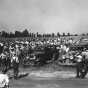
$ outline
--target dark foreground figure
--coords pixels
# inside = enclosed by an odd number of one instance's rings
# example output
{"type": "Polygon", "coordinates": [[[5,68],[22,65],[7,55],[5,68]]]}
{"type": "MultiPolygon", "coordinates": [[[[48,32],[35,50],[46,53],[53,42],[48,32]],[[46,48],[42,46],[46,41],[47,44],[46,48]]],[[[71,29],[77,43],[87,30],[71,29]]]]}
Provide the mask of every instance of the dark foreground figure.
{"type": "Polygon", "coordinates": [[[75,77],[80,78],[85,78],[86,75],[88,71],[88,59],[83,58],[81,62],[77,62],[76,68],[77,72],[77,76],[75,77]]]}
{"type": "Polygon", "coordinates": [[[19,63],[18,63],[15,61],[13,61],[13,65],[14,77],[16,80],[18,78],[19,68],[19,63]]]}
{"type": "Polygon", "coordinates": [[[1,57],[1,69],[3,74],[6,74],[7,71],[11,69],[13,69],[14,77],[16,80],[18,78],[19,68],[19,60],[17,56],[15,54],[11,59],[10,61],[10,59],[6,57],[3,59],[1,57]]]}

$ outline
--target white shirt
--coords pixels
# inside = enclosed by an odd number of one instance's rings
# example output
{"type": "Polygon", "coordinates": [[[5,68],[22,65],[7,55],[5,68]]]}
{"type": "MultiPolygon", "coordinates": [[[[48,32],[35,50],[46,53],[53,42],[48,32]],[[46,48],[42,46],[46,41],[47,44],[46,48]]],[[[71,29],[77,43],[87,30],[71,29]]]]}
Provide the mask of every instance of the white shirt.
{"type": "Polygon", "coordinates": [[[86,51],[81,53],[83,54],[81,55],[85,55],[85,58],[88,59],[88,51],[86,51]]]}
{"type": "Polygon", "coordinates": [[[18,63],[19,63],[18,57],[17,56],[13,56],[11,60],[12,63],[14,60],[18,63]]]}
{"type": "Polygon", "coordinates": [[[78,58],[77,62],[81,62],[82,61],[82,57],[83,56],[79,55],[76,57],[78,58]]]}
{"type": "Polygon", "coordinates": [[[70,51],[69,50],[69,48],[66,48],[66,52],[70,51]]]}
{"type": "Polygon", "coordinates": [[[8,75],[4,74],[0,74],[0,88],[3,87],[5,87],[5,85],[9,85],[9,79],[8,75]]]}

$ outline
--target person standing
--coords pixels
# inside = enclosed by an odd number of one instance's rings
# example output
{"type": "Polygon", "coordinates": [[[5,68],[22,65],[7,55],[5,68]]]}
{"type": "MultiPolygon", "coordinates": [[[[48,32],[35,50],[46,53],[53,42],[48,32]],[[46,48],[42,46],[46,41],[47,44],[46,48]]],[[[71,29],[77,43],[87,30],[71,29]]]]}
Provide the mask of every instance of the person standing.
{"type": "Polygon", "coordinates": [[[11,61],[13,65],[14,78],[17,79],[18,78],[19,68],[19,60],[17,56],[16,55],[15,53],[14,56],[13,56],[11,61]]]}
{"type": "Polygon", "coordinates": [[[79,54],[76,56],[77,60],[76,66],[76,70],[77,74],[76,72],[76,78],[80,78],[80,71],[82,67],[82,55],[79,54]]]}
{"type": "Polygon", "coordinates": [[[77,76],[75,77],[80,78],[84,78],[86,75],[88,71],[88,59],[86,59],[85,55],[81,56],[80,54],[79,56],[76,68],[77,68],[77,76]]]}
{"type": "Polygon", "coordinates": [[[1,61],[1,68],[3,73],[6,73],[7,71],[7,56],[5,52],[4,52],[0,55],[1,61]]]}

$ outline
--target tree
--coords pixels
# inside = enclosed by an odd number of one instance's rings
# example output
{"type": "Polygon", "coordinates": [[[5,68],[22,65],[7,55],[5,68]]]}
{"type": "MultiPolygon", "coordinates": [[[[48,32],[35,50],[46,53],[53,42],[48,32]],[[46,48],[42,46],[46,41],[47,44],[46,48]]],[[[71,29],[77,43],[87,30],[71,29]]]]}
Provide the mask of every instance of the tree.
{"type": "Polygon", "coordinates": [[[55,35],[56,34],[52,33],[52,37],[55,37],[55,35]]]}
{"type": "Polygon", "coordinates": [[[70,36],[72,34],[68,33],[67,32],[67,36],[70,36]]]}
{"type": "Polygon", "coordinates": [[[3,31],[1,33],[1,37],[7,37],[7,32],[3,31]]]}
{"type": "Polygon", "coordinates": [[[78,34],[73,35],[76,36],[78,36],[78,34]]]}
{"type": "Polygon", "coordinates": [[[29,37],[29,33],[27,29],[26,29],[22,32],[22,36],[25,37],[29,37]]]}
{"type": "Polygon", "coordinates": [[[45,36],[45,34],[43,34],[43,39],[45,36]]]}
{"type": "Polygon", "coordinates": [[[58,37],[60,37],[60,33],[58,31],[57,36],[58,37]]]}
{"type": "Polygon", "coordinates": [[[15,34],[11,32],[10,31],[9,37],[11,38],[15,37],[15,34]]]}
{"type": "Polygon", "coordinates": [[[39,33],[37,31],[36,36],[39,37],[39,33]]]}
{"type": "Polygon", "coordinates": [[[63,33],[63,36],[65,36],[65,33],[63,33]]]}
{"type": "Polygon", "coordinates": [[[83,36],[87,35],[83,33],[82,36],[83,36]]]}
{"type": "Polygon", "coordinates": [[[15,31],[15,37],[22,37],[22,33],[19,31],[15,31]]]}

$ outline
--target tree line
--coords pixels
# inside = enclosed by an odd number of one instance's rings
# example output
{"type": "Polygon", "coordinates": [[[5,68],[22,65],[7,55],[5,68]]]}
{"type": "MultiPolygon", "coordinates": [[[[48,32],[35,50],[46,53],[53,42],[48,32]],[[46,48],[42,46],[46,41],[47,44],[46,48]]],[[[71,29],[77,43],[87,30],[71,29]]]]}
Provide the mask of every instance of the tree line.
{"type": "Polygon", "coordinates": [[[71,35],[73,34],[67,33],[68,34],[64,33],[60,34],[58,31],[57,34],[53,33],[47,33],[41,34],[37,32],[38,33],[34,33],[30,32],[26,29],[24,30],[21,32],[22,31],[17,31],[17,29],[14,33],[12,32],[1,31],[0,33],[0,37],[9,38],[23,37],[54,37],[67,36],[79,36],[77,34],[71,35]]]}

